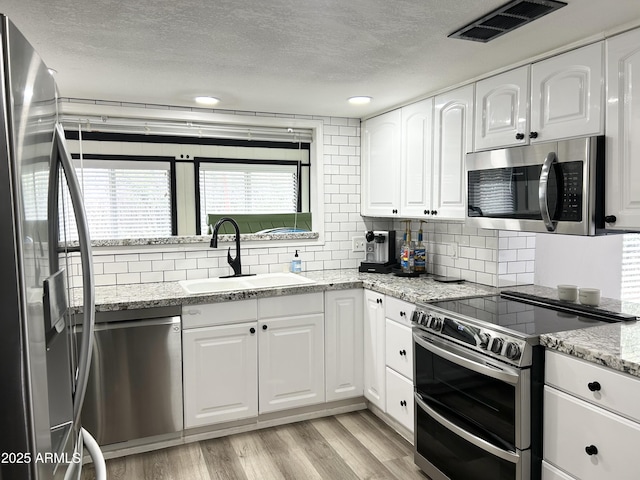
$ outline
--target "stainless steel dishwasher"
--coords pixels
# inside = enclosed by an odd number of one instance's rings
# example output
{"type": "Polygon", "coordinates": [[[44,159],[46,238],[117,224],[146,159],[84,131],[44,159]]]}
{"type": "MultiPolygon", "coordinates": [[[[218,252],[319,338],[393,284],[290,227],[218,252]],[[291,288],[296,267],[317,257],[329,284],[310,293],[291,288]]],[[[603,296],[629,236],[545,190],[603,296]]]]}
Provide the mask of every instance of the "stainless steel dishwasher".
{"type": "MultiPolygon", "coordinates": [[[[92,434],[100,445],[105,445],[134,440],[146,437],[180,432],[183,428],[182,379],[182,351],[180,307],[163,307],[157,308],[96,313],[95,342],[87,390],[82,413],[82,425],[92,434]]],[[[76,332],[80,334],[81,328],[76,326],[76,332]]]]}

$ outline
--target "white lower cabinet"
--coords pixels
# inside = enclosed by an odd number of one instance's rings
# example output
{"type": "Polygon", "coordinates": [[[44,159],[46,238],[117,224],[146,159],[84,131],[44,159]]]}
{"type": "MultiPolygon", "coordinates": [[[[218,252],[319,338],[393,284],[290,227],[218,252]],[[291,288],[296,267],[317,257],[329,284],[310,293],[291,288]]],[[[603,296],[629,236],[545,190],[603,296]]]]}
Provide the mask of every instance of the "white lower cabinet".
{"type": "Polygon", "coordinates": [[[262,320],[259,325],[260,334],[259,339],[259,411],[264,413],[324,402],[324,343],[323,326],[324,320],[322,314],[308,315],[266,320],[262,320]]]}
{"type": "Polygon", "coordinates": [[[325,402],[324,371],[324,297],[322,293],[313,293],[283,297],[260,298],[258,302],[259,332],[259,412],[264,413],[325,402]]]}
{"type": "Polygon", "coordinates": [[[386,369],[386,395],[387,413],[410,431],[414,432],[414,404],[413,385],[412,381],[388,367],[386,369]]]}
{"type": "Polygon", "coordinates": [[[362,396],[364,391],[363,382],[363,365],[364,361],[363,346],[363,289],[356,289],[329,291],[325,292],[325,364],[326,402],[362,396]]]}
{"type": "Polygon", "coordinates": [[[622,374],[601,366],[555,352],[546,351],[544,399],[543,439],[543,480],[600,480],[604,479],[633,480],[640,478],[640,468],[636,459],[637,447],[640,442],[640,424],[637,418],[637,401],[628,401],[628,397],[637,399],[640,383],[637,378],[622,374]]]}
{"type": "Polygon", "coordinates": [[[385,295],[368,290],[364,290],[364,320],[363,337],[364,343],[363,347],[364,355],[364,396],[374,405],[384,411],[386,406],[385,397],[385,314],[385,295]]]}
{"type": "Polygon", "coordinates": [[[257,322],[232,325],[198,328],[183,331],[183,374],[184,402],[184,419],[185,429],[255,416],[258,412],[257,351],[257,322]]]}
{"type": "Polygon", "coordinates": [[[413,367],[413,340],[410,319],[415,306],[407,302],[398,299],[387,297],[385,304],[385,360],[386,368],[385,372],[386,388],[386,413],[410,431],[414,432],[413,367]]]}

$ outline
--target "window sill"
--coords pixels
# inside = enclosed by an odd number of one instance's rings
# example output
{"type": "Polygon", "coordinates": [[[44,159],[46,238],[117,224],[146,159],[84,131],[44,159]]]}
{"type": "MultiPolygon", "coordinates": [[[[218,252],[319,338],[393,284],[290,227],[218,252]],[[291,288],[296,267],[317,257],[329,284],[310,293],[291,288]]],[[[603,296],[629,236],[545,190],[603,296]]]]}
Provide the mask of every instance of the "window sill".
{"type": "MultiPolygon", "coordinates": [[[[182,245],[191,245],[204,244],[208,246],[211,239],[211,235],[204,235],[202,236],[180,236],[149,238],[135,238],[103,240],[92,240],[91,247],[120,247],[143,246],[182,245]]],[[[256,234],[240,234],[241,245],[247,242],[291,241],[302,240],[316,240],[320,237],[318,232],[303,232],[299,233],[256,234]]],[[[218,242],[235,242],[235,235],[229,234],[222,234],[218,236],[218,242]]],[[[68,247],[78,247],[78,242],[74,241],[67,244],[68,247]]]]}

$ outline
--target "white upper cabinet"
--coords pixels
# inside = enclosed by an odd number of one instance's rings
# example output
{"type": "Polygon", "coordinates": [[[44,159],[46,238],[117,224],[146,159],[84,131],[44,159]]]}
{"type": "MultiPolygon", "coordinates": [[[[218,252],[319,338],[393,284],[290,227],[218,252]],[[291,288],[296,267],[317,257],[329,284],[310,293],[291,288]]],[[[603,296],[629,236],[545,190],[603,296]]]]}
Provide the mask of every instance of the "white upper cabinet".
{"type": "Polygon", "coordinates": [[[468,85],[435,97],[434,132],[434,167],[433,172],[434,178],[433,209],[438,218],[459,219],[464,219],[466,206],[465,189],[465,161],[466,153],[472,151],[474,85],[468,85]]]}
{"type": "Polygon", "coordinates": [[[475,123],[475,147],[477,151],[501,147],[521,145],[528,143],[529,121],[528,107],[529,101],[529,66],[525,66],[476,82],[475,123]]]}
{"type": "Polygon", "coordinates": [[[401,127],[401,114],[399,109],[367,120],[362,129],[362,193],[361,214],[367,216],[380,216],[384,217],[397,216],[400,210],[400,185],[401,127]]]}
{"type": "Polygon", "coordinates": [[[606,145],[606,206],[605,213],[616,217],[616,221],[608,224],[606,228],[640,231],[640,145],[640,28],[611,38],[607,40],[607,111],[606,130],[607,134],[606,145]]]}
{"type": "Polygon", "coordinates": [[[559,55],[476,82],[475,119],[475,150],[478,151],[581,136],[598,135],[604,132],[604,106],[603,43],[599,42],[559,55]]]}
{"type": "Polygon", "coordinates": [[[410,105],[401,109],[401,120],[402,124],[401,133],[401,196],[400,211],[402,215],[407,216],[418,217],[431,214],[432,207],[433,177],[433,97],[410,105]]]}
{"type": "Polygon", "coordinates": [[[598,42],[533,64],[531,68],[531,131],[529,135],[532,143],[579,136],[603,134],[604,95],[603,56],[603,42],[598,42]]]}

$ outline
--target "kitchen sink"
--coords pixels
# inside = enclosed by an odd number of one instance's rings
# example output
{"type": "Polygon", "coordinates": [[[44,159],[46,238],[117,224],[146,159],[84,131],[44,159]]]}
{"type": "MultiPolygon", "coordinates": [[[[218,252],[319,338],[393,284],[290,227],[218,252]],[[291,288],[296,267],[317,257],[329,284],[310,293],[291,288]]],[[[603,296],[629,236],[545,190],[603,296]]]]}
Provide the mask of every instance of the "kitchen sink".
{"type": "Polygon", "coordinates": [[[315,281],[297,274],[284,272],[280,273],[259,274],[252,276],[235,277],[225,278],[215,278],[188,280],[179,281],[180,286],[188,293],[194,294],[201,293],[213,293],[237,290],[242,290],[268,288],[272,288],[310,284],[316,283],[315,281]]]}

